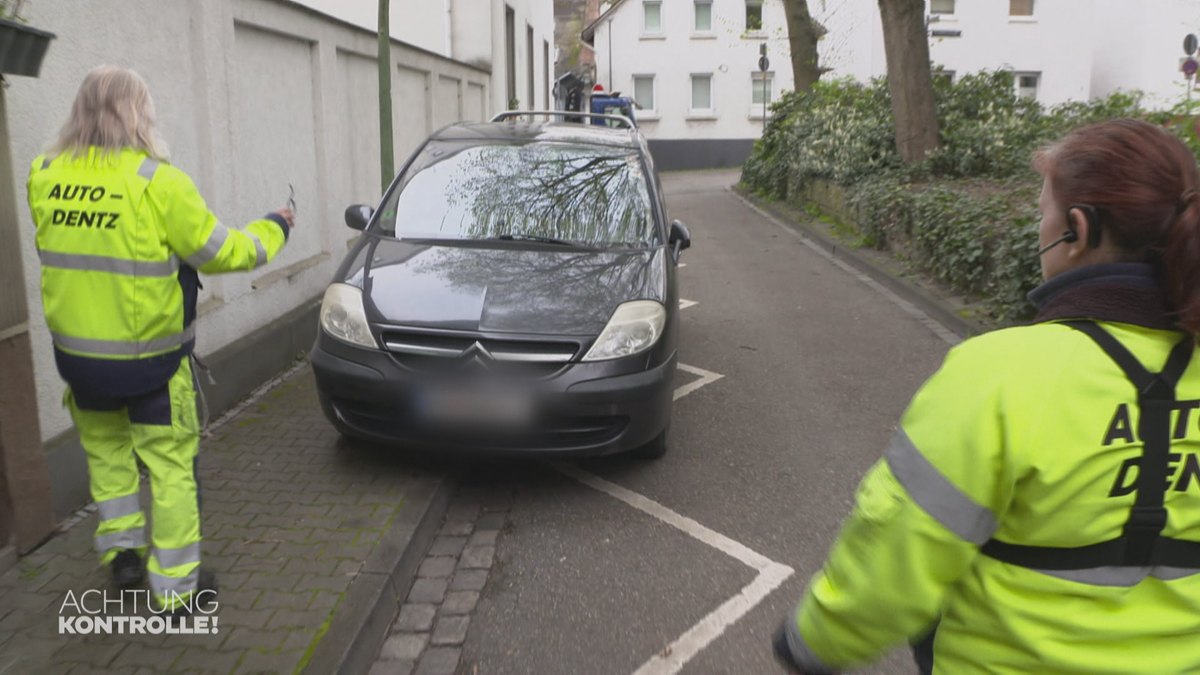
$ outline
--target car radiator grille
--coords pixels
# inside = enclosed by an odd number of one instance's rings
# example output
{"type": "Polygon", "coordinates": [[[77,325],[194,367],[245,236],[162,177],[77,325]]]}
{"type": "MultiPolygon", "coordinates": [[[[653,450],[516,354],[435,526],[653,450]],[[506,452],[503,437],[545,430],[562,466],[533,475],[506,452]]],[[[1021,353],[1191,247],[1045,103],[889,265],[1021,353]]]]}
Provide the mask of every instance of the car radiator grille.
{"type": "Polygon", "coordinates": [[[385,329],[381,333],[383,344],[397,362],[408,369],[418,372],[464,373],[483,372],[537,377],[554,374],[571,362],[580,351],[581,344],[569,341],[515,340],[500,340],[465,334],[441,334],[385,329]]]}

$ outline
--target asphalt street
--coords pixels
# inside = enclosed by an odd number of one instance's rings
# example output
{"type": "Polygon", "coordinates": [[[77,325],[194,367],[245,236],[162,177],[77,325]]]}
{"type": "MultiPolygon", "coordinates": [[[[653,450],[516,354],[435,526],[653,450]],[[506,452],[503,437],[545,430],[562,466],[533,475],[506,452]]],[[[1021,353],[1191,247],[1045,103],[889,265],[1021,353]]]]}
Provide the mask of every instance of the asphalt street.
{"type": "MultiPolygon", "coordinates": [[[[472,480],[512,491],[512,508],[497,544],[495,563],[464,644],[459,672],[474,675],[626,674],[633,673],[737,674],[781,672],[770,655],[770,637],[824,558],[864,471],[879,457],[914,391],[938,366],[951,345],[910,313],[742,202],[728,187],[738,180],[736,170],[664,175],[670,215],[691,229],[694,245],[683,257],[681,296],[691,302],[682,312],[680,362],[692,368],[678,373],[679,386],[705,381],[675,401],[670,453],[660,462],[645,463],[619,457],[573,462],[569,466],[604,480],[588,485],[548,463],[524,462],[478,465],[472,480]],[[750,609],[729,602],[760,572],[729,553],[743,550],[795,572],[748,600],[750,609]],[[691,631],[674,667],[653,657],[672,657],[670,644],[691,631]],[[687,522],[669,522],[675,513],[687,522]]],[[[862,673],[907,675],[915,672],[908,651],[901,650],[862,673]]]]}

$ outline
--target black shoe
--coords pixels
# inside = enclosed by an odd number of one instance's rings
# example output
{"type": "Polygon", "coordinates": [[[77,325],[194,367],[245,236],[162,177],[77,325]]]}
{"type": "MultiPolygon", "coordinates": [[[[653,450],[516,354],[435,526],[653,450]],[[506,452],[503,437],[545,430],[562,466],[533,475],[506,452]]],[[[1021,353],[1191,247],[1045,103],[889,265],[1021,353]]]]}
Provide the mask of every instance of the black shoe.
{"type": "Polygon", "coordinates": [[[169,616],[176,618],[184,618],[192,615],[192,610],[206,607],[215,603],[218,586],[215,572],[208,569],[200,569],[198,573],[197,591],[194,596],[191,609],[186,604],[170,612],[169,616]]]}
{"type": "Polygon", "coordinates": [[[145,570],[141,556],[135,550],[121,550],[110,564],[110,569],[114,583],[120,590],[127,590],[142,584],[145,578],[145,570]]]}

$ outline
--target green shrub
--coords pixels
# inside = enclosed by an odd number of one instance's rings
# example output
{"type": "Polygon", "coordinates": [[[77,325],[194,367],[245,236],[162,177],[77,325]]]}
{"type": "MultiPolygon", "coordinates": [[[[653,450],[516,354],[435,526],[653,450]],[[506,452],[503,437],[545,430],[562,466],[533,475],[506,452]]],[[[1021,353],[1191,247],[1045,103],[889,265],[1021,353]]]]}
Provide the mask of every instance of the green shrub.
{"type": "Polygon", "coordinates": [[[942,147],[919,165],[903,167],[895,147],[893,123],[886,81],[879,78],[865,85],[849,79],[818,82],[810,92],[786,94],[771,107],[772,117],[742,171],[743,186],[765,197],[803,204],[805,188],[814,180],[832,181],[848,188],[850,206],[860,214],[855,240],[890,250],[953,290],[984,302],[990,317],[1003,325],[1031,318],[1034,309],[1026,296],[1041,280],[1037,249],[1037,200],[1041,182],[1029,163],[1034,150],[1079,126],[1118,117],[1140,117],[1173,131],[1200,157],[1200,129],[1190,107],[1182,105],[1166,112],[1141,111],[1138,92],[1121,92],[1091,102],[1073,102],[1047,109],[1035,100],[1016,96],[1011,73],[996,71],[963,76],[954,83],[936,76],[934,89],[942,147]]]}

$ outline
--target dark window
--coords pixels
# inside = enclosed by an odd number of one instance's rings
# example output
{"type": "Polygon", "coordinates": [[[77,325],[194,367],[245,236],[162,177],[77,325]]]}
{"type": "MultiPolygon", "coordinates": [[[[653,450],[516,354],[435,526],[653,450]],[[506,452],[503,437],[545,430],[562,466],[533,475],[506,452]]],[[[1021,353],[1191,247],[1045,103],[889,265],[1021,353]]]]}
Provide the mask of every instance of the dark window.
{"type": "Polygon", "coordinates": [[[598,245],[624,244],[644,248],[654,239],[653,215],[645,174],[637,155],[630,150],[564,143],[495,144],[470,146],[452,143],[431,143],[407,172],[399,189],[390,196],[379,221],[379,229],[404,239],[487,239],[507,234],[545,236],[598,245]]]}
{"type": "Polygon", "coordinates": [[[932,14],[951,15],[955,14],[955,0],[931,0],[930,5],[930,11],[932,14]]]}
{"type": "Polygon", "coordinates": [[[507,107],[512,108],[517,97],[516,78],[515,27],[515,13],[513,9],[506,5],[506,59],[507,97],[508,95],[507,107]]]}
{"type": "Polygon", "coordinates": [[[763,30],[763,4],[762,0],[746,0],[746,30],[750,32],[756,32],[763,30]]]}
{"type": "Polygon", "coordinates": [[[533,28],[527,24],[527,105],[530,110],[536,109],[535,88],[535,45],[533,28]]]}
{"type": "Polygon", "coordinates": [[[1032,16],[1034,12],[1034,0],[1010,0],[1010,16],[1032,16]]]}
{"type": "Polygon", "coordinates": [[[1017,90],[1018,96],[1028,98],[1037,98],[1039,81],[1039,75],[1034,73],[1017,74],[1017,90]]]}

